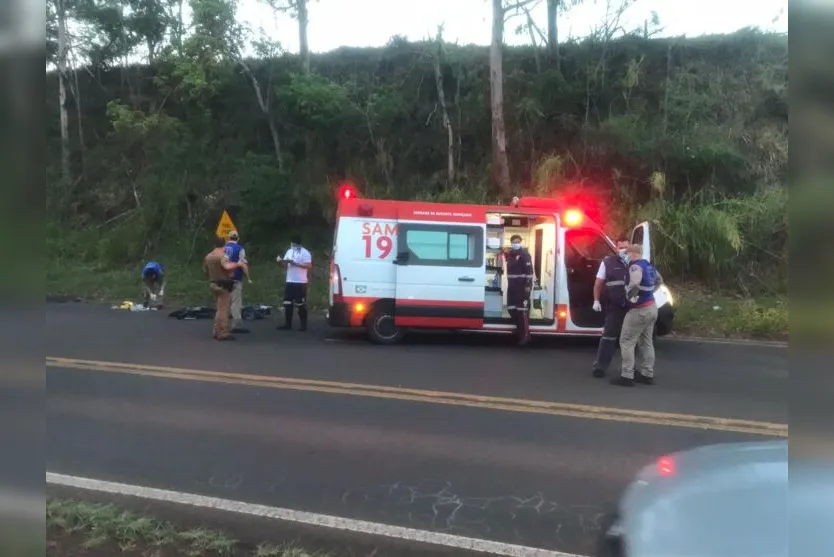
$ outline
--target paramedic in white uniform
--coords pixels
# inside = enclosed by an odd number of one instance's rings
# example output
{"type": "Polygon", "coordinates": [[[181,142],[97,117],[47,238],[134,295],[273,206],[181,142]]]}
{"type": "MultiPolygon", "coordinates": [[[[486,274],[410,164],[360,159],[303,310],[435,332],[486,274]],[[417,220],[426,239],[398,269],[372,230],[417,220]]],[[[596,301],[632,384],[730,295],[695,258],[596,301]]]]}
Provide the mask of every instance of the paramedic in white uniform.
{"type": "Polygon", "coordinates": [[[287,276],[283,303],[285,319],[285,324],[278,328],[282,330],[291,330],[294,311],[297,307],[301,331],[306,331],[308,314],[307,307],[308,273],[312,266],[312,257],[310,252],[302,246],[300,236],[296,235],[291,238],[291,246],[282,258],[278,256],[277,261],[287,269],[287,276]]]}

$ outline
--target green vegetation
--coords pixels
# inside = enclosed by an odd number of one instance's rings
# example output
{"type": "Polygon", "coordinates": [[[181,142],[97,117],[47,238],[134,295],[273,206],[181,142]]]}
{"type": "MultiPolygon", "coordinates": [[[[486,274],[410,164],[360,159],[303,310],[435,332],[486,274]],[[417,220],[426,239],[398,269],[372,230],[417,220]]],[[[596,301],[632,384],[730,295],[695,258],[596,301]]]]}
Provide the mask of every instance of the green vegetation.
{"type": "Polygon", "coordinates": [[[788,313],[788,300],[786,295],[775,295],[767,297],[750,298],[739,295],[720,295],[705,293],[703,287],[689,285],[673,289],[677,306],[675,334],[705,337],[734,338],[749,338],[763,340],[787,341],[789,328],[788,313]]]}
{"type": "Polygon", "coordinates": [[[82,553],[94,557],[111,556],[120,553],[128,555],[154,555],[161,557],[186,555],[190,557],[328,557],[322,553],[309,552],[294,545],[277,545],[265,543],[250,547],[215,531],[202,528],[182,529],[173,524],[129,512],[116,506],[62,499],[47,500],[46,516],[47,534],[47,554],[59,557],[68,557],[82,553]]]}
{"type": "MultiPolygon", "coordinates": [[[[191,301],[206,300],[198,266],[222,209],[229,208],[255,263],[256,284],[247,290],[249,301],[277,301],[281,274],[268,270],[292,231],[300,230],[322,264],[332,236],[336,183],[353,180],[365,196],[456,202],[508,202],[493,176],[488,51],[482,47],[450,45],[439,39],[412,44],[396,37],[384,48],[344,49],[311,57],[309,72],[302,58],[282,52],[274,41],[252,38],[235,18],[235,0],[191,0],[194,27],[184,34],[167,10],[135,16],[156,27],[125,20],[116,26],[88,3],[64,3],[68,18],[87,33],[73,44],[73,54],[89,66],[68,72],[67,133],[62,134],[57,95],[47,95],[47,205],[48,291],[97,298],[135,297],[137,272],[148,257],[163,260],[172,271],[171,297],[191,301]],[[124,66],[126,55],[145,58],[147,64],[124,66]],[[129,44],[121,43],[120,25],[131,27],[129,44]],[[138,49],[153,44],[152,55],[138,49]]],[[[742,314],[721,328],[710,325],[714,316],[693,301],[680,317],[683,329],[724,334],[778,334],[784,320],[763,309],[787,294],[787,37],[745,30],[728,36],[658,39],[630,32],[618,38],[600,35],[560,45],[558,57],[539,47],[507,47],[504,55],[505,109],[510,175],[516,193],[560,196],[579,202],[614,235],[644,218],[653,221],[656,262],[670,285],[695,283],[716,296],[707,306],[745,299],[742,314]]],[[[321,267],[313,289],[324,300],[326,269],[321,267]]],[[[48,91],[58,90],[56,73],[47,76],[48,91]]]]}

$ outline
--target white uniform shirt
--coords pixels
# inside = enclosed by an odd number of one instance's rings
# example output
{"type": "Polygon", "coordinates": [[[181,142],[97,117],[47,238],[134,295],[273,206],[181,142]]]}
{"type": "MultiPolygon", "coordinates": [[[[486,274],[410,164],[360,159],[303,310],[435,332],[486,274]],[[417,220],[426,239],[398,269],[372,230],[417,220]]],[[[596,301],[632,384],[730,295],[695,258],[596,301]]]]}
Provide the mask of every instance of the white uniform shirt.
{"type": "MultiPolygon", "coordinates": [[[[312,264],[312,255],[306,248],[302,247],[293,248],[291,247],[282,258],[286,261],[292,261],[301,264],[312,264]]],[[[292,265],[287,265],[287,283],[297,283],[306,284],[308,281],[308,269],[292,265]]]]}
{"type": "Polygon", "coordinates": [[[606,278],[606,268],[605,263],[603,260],[600,264],[599,268],[596,275],[596,279],[603,280],[606,278]]]}

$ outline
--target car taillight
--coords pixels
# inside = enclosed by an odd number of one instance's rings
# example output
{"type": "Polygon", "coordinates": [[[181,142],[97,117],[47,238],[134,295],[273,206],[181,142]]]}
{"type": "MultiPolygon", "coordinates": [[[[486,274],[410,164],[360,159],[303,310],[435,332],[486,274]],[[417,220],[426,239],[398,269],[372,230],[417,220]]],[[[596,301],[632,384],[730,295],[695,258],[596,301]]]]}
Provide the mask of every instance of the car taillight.
{"type": "Polygon", "coordinates": [[[657,472],[660,476],[667,477],[673,476],[675,473],[675,462],[673,458],[668,456],[658,458],[657,467],[657,472]]]}
{"type": "Polygon", "coordinates": [[[341,273],[338,265],[332,262],[331,263],[331,282],[333,289],[333,294],[336,296],[342,296],[341,273]]]}

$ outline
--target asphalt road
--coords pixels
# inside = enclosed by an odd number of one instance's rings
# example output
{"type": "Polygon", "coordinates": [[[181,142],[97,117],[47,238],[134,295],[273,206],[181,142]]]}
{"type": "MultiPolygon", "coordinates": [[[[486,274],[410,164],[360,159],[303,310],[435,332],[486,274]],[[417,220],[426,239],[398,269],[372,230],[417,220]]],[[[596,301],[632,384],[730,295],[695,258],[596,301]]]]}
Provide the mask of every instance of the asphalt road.
{"type": "Polygon", "coordinates": [[[130,313],[72,303],[46,305],[46,357],[135,364],[124,368],[98,364],[47,366],[47,471],[194,493],[583,554],[590,554],[603,517],[637,469],[664,453],[707,443],[763,438],[757,435],[723,430],[715,419],[707,429],[670,426],[664,416],[675,413],[787,424],[787,349],[659,341],[656,386],[623,389],[589,377],[595,346],[587,340],[546,342],[521,351],[491,337],[451,335],[418,336],[405,346],[381,348],[329,329],[317,320],[309,333],[275,331],[273,321],[253,322],[252,333],[233,343],[212,342],[209,321],[177,321],[159,313],[130,313]],[[506,399],[553,402],[556,410],[498,409],[506,399]],[[422,390],[462,393],[461,402],[419,401],[422,390]],[[156,371],[143,365],[227,373],[170,379],[175,370],[156,371]],[[611,420],[612,410],[600,410],[602,419],[589,419],[595,406],[631,411],[611,420]],[[581,405],[585,417],[572,417],[558,403],[581,405]],[[662,413],[642,424],[637,410],[662,413]],[[347,383],[378,386],[370,396],[347,383]]]}

